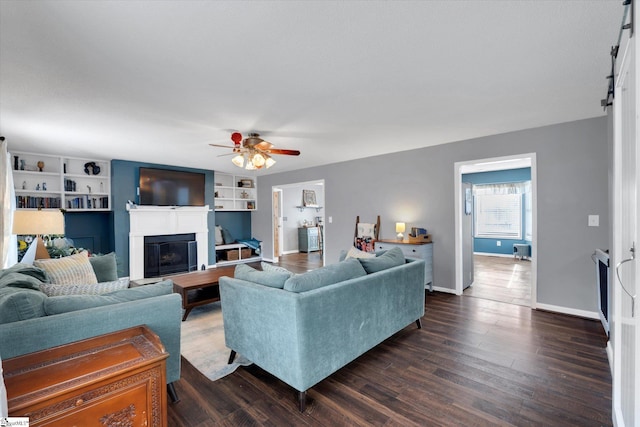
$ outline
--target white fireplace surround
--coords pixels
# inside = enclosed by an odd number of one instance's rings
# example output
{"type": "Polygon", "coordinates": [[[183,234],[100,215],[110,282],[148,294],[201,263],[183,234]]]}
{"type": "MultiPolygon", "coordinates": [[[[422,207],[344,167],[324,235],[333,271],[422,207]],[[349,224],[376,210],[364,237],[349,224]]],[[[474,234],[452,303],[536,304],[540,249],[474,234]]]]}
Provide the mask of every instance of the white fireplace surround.
{"type": "Polygon", "coordinates": [[[195,233],[197,245],[197,266],[203,265],[208,266],[208,219],[209,206],[166,207],[162,206],[138,206],[131,208],[127,205],[130,217],[129,248],[129,276],[131,280],[138,280],[144,278],[144,237],[147,236],[195,233]]]}

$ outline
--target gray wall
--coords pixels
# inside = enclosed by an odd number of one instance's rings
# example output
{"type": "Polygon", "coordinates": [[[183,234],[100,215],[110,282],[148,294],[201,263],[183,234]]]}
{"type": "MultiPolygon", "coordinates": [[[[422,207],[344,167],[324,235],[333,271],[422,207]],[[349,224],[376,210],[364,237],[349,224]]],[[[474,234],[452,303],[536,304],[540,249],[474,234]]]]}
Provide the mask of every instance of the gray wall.
{"type": "MultiPolygon", "coordinates": [[[[434,240],[434,286],[454,290],[454,162],[536,152],[538,185],[538,274],[537,303],[595,312],[597,308],[594,265],[590,257],[596,247],[607,248],[609,227],[607,122],[605,117],[590,119],[480,138],[284,173],[261,176],[258,192],[258,206],[270,206],[270,193],[272,186],[321,179],[325,179],[325,196],[326,260],[328,264],[337,262],[340,250],[351,247],[356,216],[360,215],[362,221],[374,221],[377,214],[381,216],[381,238],[394,238],[394,222],[403,221],[408,225],[427,228],[434,240]],[[588,214],[600,214],[600,227],[587,227],[588,214]]],[[[252,213],[252,231],[254,236],[262,241],[266,257],[272,253],[271,214],[267,208],[252,213]]]]}

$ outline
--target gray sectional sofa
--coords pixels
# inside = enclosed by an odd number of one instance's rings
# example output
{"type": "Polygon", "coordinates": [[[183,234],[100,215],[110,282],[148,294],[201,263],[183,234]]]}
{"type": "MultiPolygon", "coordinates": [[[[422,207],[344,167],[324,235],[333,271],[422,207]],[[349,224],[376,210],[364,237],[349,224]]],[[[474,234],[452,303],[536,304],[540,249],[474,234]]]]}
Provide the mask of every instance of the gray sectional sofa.
{"type": "Polygon", "coordinates": [[[307,390],[325,378],[408,325],[415,321],[420,328],[420,319],[424,314],[425,293],[423,260],[406,260],[400,251],[391,250],[372,260],[360,260],[352,258],[299,275],[288,274],[284,271],[249,271],[250,267],[238,266],[234,278],[224,277],[220,278],[220,287],[226,344],[232,351],[230,363],[236,352],[299,391],[299,409],[304,412],[307,390]]]}
{"type": "Polygon", "coordinates": [[[172,383],[180,378],[180,333],[182,312],[180,295],[172,293],[173,282],[165,281],[141,287],[123,289],[99,295],[78,295],[48,296],[38,288],[38,283],[47,283],[47,275],[37,268],[18,264],[8,269],[0,271],[0,358],[6,359],[139,325],[145,324],[158,335],[169,356],[166,362],[166,377],[171,400],[178,401],[172,383]]]}

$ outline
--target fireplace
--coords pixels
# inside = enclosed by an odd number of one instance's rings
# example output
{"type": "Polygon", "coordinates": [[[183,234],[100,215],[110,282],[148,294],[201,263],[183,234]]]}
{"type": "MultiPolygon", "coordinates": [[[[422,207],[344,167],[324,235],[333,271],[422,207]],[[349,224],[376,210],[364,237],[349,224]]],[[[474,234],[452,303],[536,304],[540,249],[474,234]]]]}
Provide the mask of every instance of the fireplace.
{"type": "MultiPolygon", "coordinates": [[[[191,252],[196,259],[195,264],[198,270],[204,266],[208,266],[208,218],[209,210],[208,206],[201,207],[197,206],[179,207],[149,206],[138,206],[134,208],[127,206],[130,218],[129,241],[129,272],[130,280],[137,280],[149,277],[145,273],[145,261],[146,237],[155,236],[194,234],[195,238],[189,239],[196,242],[197,250],[191,252]]],[[[190,266],[195,265],[192,261],[186,261],[190,266]]],[[[157,273],[152,277],[158,277],[157,273]]]]}
{"type": "Polygon", "coordinates": [[[198,269],[197,262],[197,243],[195,239],[195,233],[188,233],[184,234],[170,235],[148,236],[144,236],[144,278],[164,276],[168,274],[194,271],[198,269]]]}

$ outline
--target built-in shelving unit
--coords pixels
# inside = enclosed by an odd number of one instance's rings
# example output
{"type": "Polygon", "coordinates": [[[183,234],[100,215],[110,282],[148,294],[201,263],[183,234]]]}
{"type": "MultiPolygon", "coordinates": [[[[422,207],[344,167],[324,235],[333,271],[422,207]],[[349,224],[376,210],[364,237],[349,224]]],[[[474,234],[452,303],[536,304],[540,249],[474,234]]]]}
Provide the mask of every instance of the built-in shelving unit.
{"type": "Polygon", "coordinates": [[[257,209],[257,181],[255,177],[251,177],[221,173],[216,172],[214,177],[215,181],[214,195],[216,211],[251,211],[257,209]]]}
{"type": "Polygon", "coordinates": [[[111,204],[110,177],[110,161],[106,160],[89,159],[23,152],[12,152],[11,157],[17,209],[32,209],[43,208],[47,209],[60,208],[70,211],[109,211],[111,204]]]}

